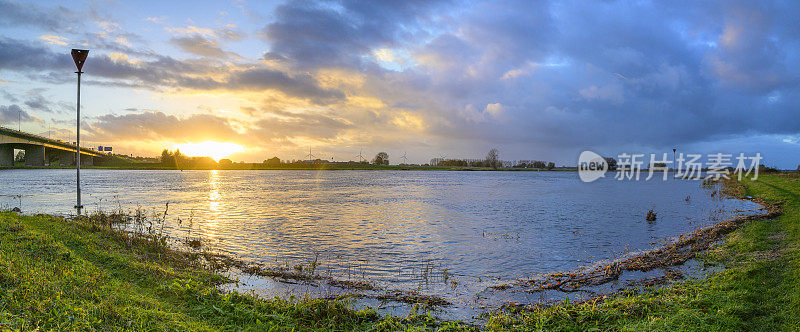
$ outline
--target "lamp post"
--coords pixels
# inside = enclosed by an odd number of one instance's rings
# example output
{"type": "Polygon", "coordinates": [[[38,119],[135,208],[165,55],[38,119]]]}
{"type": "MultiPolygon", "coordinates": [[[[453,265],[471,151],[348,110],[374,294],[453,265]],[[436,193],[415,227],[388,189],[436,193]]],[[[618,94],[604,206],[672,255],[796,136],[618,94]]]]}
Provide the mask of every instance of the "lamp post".
{"type": "Polygon", "coordinates": [[[77,211],[77,216],[81,216],[81,210],[83,207],[81,203],[80,174],[80,82],[82,71],[82,67],[88,55],[89,50],[76,49],[72,49],[71,54],[78,70],[75,72],[77,75],[77,111],[76,134],[76,168],[77,202],[75,207],[77,211]]]}

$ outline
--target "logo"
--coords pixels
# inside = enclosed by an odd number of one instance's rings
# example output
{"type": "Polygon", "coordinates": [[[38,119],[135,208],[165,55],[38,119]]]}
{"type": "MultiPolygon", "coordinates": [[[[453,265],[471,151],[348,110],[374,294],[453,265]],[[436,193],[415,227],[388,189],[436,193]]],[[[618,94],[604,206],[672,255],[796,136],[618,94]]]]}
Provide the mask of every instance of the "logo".
{"type": "Polygon", "coordinates": [[[604,158],[598,154],[591,151],[584,151],[579,155],[578,168],[578,173],[581,181],[588,183],[588,182],[592,182],[602,177],[605,177],[605,172],[608,171],[608,164],[605,158],[604,158]]]}

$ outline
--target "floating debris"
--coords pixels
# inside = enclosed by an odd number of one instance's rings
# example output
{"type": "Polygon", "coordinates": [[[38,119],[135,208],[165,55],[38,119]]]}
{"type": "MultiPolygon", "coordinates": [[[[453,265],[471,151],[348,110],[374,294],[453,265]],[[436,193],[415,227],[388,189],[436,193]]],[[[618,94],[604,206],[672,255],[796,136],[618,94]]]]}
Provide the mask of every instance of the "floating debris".
{"type": "Polygon", "coordinates": [[[657,215],[654,211],[654,208],[652,208],[647,212],[646,216],[646,220],[649,221],[656,221],[657,217],[657,215]]]}

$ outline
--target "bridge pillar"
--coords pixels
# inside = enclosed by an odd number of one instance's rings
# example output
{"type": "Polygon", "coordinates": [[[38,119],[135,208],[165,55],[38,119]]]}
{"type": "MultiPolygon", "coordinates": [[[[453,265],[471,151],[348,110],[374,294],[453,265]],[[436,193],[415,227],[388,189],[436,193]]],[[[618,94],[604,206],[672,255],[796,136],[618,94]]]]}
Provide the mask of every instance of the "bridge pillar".
{"type": "Polygon", "coordinates": [[[93,166],[93,156],[82,154],[81,157],[81,166],[93,166]]]}
{"type": "Polygon", "coordinates": [[[13,154],[14,150],[12,145],[10,144],[0,144],[0,166],[13,166],[14,164],[14,156],[13,154]]]}
{"type": "Polygon", "coordinates": [[[70,166],[75,164],[75,153],[73,152],[62,150],[58,150],[58,154],[59,164],[61,166],[70,166]]]}
{"type": "Polygon", "coordinates": [[[45,147],[42,145],[25,145],[25,162],[26,166],[45,166],[45,147]]]}

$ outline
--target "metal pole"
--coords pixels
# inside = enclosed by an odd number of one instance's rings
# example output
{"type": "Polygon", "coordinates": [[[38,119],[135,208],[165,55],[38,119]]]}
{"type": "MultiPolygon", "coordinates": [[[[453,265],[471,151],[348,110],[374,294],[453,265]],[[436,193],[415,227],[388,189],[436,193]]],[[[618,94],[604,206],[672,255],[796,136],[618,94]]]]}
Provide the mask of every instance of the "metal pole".
{"type": "Polygon", "coordinates": [[[82,207],[81,202],[80,174],[80,82],[82,71],[75,72],[78,74],[77,97],[77,115],[76,148],[76,173],[77,195],[77,203],[75,207],[77,211],[77,215],[80,216],[82,207]]]}

